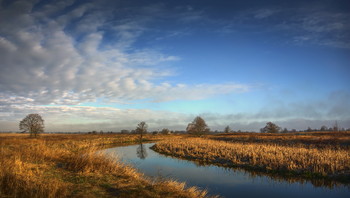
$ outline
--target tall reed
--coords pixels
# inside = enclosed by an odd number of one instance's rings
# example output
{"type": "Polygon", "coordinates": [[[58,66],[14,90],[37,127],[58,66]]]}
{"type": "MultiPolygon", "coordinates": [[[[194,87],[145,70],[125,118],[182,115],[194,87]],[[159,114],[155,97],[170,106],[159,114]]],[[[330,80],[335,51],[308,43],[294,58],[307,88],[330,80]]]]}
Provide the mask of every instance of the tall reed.
{"type": "Polygon", "coordinates": [[[319,148],[315,146],[306,147],[299,144],[292,146],[285,146],[277,144],[247,143],[234,142],[232,143],[221,141],[197,138],[186,139],[173,141],[163,141],[158,143],[153,147],[156,151],[167,154],[185,158],[198,160],[209,163],[219,164],[225,166],[243,166],[270,171],[277,171],[282,172],[289,171],[298,174],[310,174],[333,177],[336,176],[350,176],[350,149],[341,149],[331,146],[319,148]]]}
{"type": "Polygon", "coordinates": [[[22,136],[11,136],[0,139],[0,197],[100,197],[111,197],[115,196],[120,197],[182,197],[186,198],[201,197],[206,197],[206,191],[200,190],[194,187],[185,188],[185,184],[169,180],[155,181],[147,178],[130,166],[124,164],[116,159],[105,155],[99,151],[101,145],[112,144],[116,142],[131,142],[138,137],[133,136],[90,136],[80,135],[73,136],[57,135],[51,136],[47,135],[37,139],[33,139],[22,136]]]}

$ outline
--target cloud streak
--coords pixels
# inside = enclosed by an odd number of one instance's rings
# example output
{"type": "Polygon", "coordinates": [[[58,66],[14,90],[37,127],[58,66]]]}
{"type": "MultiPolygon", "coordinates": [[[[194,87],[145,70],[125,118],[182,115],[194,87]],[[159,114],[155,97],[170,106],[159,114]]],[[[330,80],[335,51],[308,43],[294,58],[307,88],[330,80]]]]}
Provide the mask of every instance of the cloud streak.
{"type": "Polygon", "coordinates": [[[219,32],[227,34],[228,33],[234,33],[238,31],[243,31],[249,33],[256,33],[256,30],[263,34],[270,33],[274,34],[279,33],[281,37],[285,37],[290,41],[285,44],[303,45],[310,44],[338,48],[350,49],[350,37],[348,33],[350,30],[350,25],[346,22],[350,20],[350,15],[346,10],[342,11],[339,9],[333,9],[326,5],[310,4],[305,2],[303,3],[296,3],[298,6],[293,5],[293,2],[287,9],[285,6],[273,5],[256,8],[251,8],[239,11],[228,21],[221,21],[224,25],[219,32]],[[268,28],[261,32],[263,26],[268,28]]]}

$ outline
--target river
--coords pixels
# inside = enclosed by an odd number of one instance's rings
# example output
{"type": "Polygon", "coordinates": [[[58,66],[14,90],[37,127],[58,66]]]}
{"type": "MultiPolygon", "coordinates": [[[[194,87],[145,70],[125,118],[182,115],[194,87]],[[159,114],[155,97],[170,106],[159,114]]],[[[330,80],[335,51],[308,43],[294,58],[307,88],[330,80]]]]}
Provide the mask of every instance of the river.
{"type": "Polygon", "coordinates": [[[118,147],[107,149],[104,151],[109,154],[116,155],[125,163],[130,164],[147,176],[152,177],[158,177],[174,179],[181,182],[186,182],[187,185],[200,187],[202,189],[207,189],[210,195],[219,195],[223,197],[237,197],[254,198],[258,197],[279,198],[281,197],[286,198],[343,198],[350,197],[350,187],[341,185],[329,187],[322,185],[316,186],[314,182],[307,181],[298,179],[299,180],[291,179],[287,180],[260,174],[255,174],[251,172],[238,169],[230,169],[209,165],[203,166],[193,162],[164,156],[148,148],[155,143],[147,143],[147,144],[118,147]]]}

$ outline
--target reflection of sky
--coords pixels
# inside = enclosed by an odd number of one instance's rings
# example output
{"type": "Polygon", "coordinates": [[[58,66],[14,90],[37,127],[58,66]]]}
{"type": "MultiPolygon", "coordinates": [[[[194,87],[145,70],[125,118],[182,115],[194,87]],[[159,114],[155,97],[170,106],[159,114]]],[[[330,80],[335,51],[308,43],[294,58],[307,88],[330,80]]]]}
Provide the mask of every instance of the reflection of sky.
{"type": "Polygon", "coordinates": [[[350,190],[343,187],[331,190],[326,188],[315,188],[310,182],[305,182],[304,184],[298,183],[279,182],[265,176],[261,176],[251,177],[249,174],[239,170],[231,170],[213,166],[199,166],[192,162],[166,157],[155,152],[148,148],[154,144],[143,144],[147,149],[147,153],[148,155],[146,159],[139,159],[136,154],[137,145],[107,149],[106,151],[112,154],[116,153],[124,162],[132,164],[134,166],[146,175],[154,177],[160,176],[174,179],[181,182],[185,181],[190,186],[197,186],[208,189],[211,194],[218,194],[227,197],[257,197],[259,196],[273,198],[281,198],[279,197],[288,198],[302,197],[309,198],[315,197],[319,198],[340,197],[338,198],[350,197],[350,190]]]}

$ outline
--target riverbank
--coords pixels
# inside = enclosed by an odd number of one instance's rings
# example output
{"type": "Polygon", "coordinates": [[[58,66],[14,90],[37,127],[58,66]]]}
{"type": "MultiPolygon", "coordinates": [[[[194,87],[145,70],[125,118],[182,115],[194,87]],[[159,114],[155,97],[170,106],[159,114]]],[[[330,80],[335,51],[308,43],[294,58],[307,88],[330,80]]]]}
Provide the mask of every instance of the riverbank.
{"type": "Polygon", "coordinates": [[[176,140],[177,141],[170,140],[159,142],[151,148],[160,153],[185,159],[197,161],[206,164],[213,164],[226,167],[242,167],[248,169],[277,174],[298,176],[306,178],[317,178],[337,180],[343,183],[350,183],[350,151],[348,147],[343,147],[332,145],[323,145],[320,147],[314,144],[310,145],[301,144],[291,145],[284,145],[272,143],[256,142],[229,142],[217,140],[212,140],[207,138],[213,138],[216,136],[208,136],[206,139],[202,138],[195,138],[176,140]]]}
{"type": "MultiPolygon", "coordinates": [[[[184,183],[167,180],[153,180],[146,178],[143,174],[139,173],[133,168],[97,152],[97,150],[110,146],[133,143],[138,142],[138,136],[134,135],[64,135],[43,135],[37,139],[30,138],[26,135],[1,134],[0,141],[0,197],[4,196],[9,197],[185,197],[189,198],[198,197],[206,197],[206,191],[201,191],[194,187],[186,188],[184,183]]],[[[146,135],[145,139],[153,141],[165,139],[161,136],[146,135]]]]}
{"type": "Polygon", "coordinates": [[[287,146],[293,146],[297,144],[307,146],[315,146],[319,148],[322,147],[333,146],[337,147],[350,148],[350,131],[332,132],[327,131],[325,132],[306,132],[284,133],[248,133],[244,132],[238,133],[222,133],[214,135],[207,136],[209,139],[218,140],[229,142],[246,143],[254,143],[275,144],[287,146]]]}

